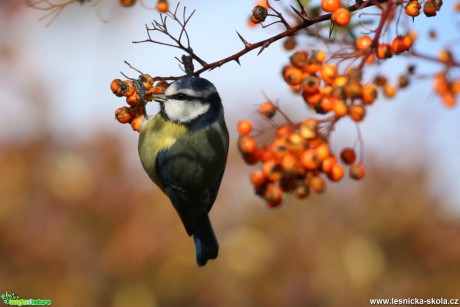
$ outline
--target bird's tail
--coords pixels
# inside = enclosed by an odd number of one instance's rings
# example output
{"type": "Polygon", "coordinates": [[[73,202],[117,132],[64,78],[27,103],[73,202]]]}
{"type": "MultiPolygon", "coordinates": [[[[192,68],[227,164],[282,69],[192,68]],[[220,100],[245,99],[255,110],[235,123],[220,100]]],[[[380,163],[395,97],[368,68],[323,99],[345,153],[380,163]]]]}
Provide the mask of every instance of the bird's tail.
{"type": "Polygon", "coordinates": [[[195,245],[196,253],[196,257],[197,265],[200,267],[205,265],[209,259],[213,259],[217,258],[219,246],[215,235],[209,218],[207,214],[203,214],[197,224],[197,227],[193,235],[195,245]]]}

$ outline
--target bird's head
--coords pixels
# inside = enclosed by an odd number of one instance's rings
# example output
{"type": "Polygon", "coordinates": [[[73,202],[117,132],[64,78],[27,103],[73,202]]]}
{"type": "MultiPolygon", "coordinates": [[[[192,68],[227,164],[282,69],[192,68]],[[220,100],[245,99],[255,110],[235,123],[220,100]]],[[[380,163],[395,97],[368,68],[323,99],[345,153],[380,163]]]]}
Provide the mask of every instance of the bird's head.
{"type": "Polygon", "coordinates": [[[217,117],[222,109],[221,99],[214,85],[209,81],[203,78],[195,77],[189,77],[178,80],[170,85],[165,92],[163,97],[155,99],[161,103],[161,113],[168,119],[176,123],[187,124],[202,117],[217,117]]]}

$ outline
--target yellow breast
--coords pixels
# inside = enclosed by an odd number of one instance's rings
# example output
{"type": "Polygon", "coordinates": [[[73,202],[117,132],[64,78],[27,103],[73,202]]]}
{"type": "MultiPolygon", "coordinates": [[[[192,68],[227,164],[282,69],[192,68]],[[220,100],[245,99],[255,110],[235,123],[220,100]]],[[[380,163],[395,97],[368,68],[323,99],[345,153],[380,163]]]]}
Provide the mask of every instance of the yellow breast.
{"type": "Polygon", "coordinates": [[[162,188],[157,176],[155,166],[156,158],[159,151],[170,148],[180,136],[187,132],[187,128],[183,125],[177,124],[166,120],[158,114],[153,118],[143,122],[140,132],[138,148],[140,160],[145,170],[153,181],[161,188],[162,188]]]}

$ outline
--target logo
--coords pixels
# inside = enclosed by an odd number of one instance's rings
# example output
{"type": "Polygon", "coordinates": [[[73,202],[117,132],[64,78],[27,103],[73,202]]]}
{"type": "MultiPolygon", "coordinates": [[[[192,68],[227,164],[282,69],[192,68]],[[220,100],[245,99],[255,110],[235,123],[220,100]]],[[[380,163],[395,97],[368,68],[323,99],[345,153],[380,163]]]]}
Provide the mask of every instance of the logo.
{"type": "Polygon", "coordinates": [[[3,302],[5,305],[16,306],[40,306],[51,305],[51,300],[49,299],[20,299],[18,295],[11,293],[6,292],[2,294],[1,293],[0,297],[3,302]]]}

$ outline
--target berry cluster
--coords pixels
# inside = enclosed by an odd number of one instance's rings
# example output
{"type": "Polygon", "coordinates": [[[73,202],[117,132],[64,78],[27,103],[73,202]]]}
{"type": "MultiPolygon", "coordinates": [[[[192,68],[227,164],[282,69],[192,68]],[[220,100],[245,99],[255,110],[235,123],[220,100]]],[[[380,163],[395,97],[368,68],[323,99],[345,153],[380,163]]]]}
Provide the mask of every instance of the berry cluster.
{"type": "MultiPolygon", "coordinates": [[[[423,9],[423,13],[428,17],[434,17],[440,9],[442,5],[443,1],[441,0],[428,0],[424,1],[423,9]]],[[[410,16],[414,18],[420,15],[420,11],[422,7],[422,6],[418,0],[410,0],[405,7],[405,13],[409,16],[410,16]]]]}
{"type": "Polygon", "coordinates": [[[293,91],[301,94],[304,100],[310,108],[319,114],[325,114],[332,112],[337,119],[348,115],[354,121],[359,122],[363,120],[366,113],[365,106],[373,104],[378,95],[377,87],[372,84],[362,84],[362,71],[356,68],[351,68],[343,75],[339,74],[336,65],[323,63],[326,57],[324,51],[313,51],[310,56],[307,51],[301,50],[294,53],[290,59],[290,64],[283,67],[283,78],[293,91]]]}
{"type": "MultiPolygon", "coordinates": [[[[293,193],[297,198],[302,199],[308,196],[311,190],[318,193],[325,191],[327,184],[325,177],[334,182],[342,179],[345,172],[343,165],[339,163],[337,156],[331,152],[328,143],[327,134],[321,129],[329,122],[308,117],[305,121],[298,123],[289,122],[277,127],[274,142],[259,147],[255,139],[251,122],[247,120],[240,121],[237,128],[240,135],[238,142],[238,148],[247,164],[253,165],[259,162],[263,163],[261,169],[251,174],[250,179],[255,189],[256,194],[265,199],[269,207],[276,207],[281,204],[286,193],[293,193]]],[[[354,179],[362,179],[365,174],[365,167],[360,163],[356,162],[356,154],[352,148],[344,148],[340,154],[340,158],[344,164],[349,165],[349,176],[354,179]]],[[[259,108],[259,112],[263,117],[270,119],[280,112],[284,116],[279,108],[271,102],[265,102],[259,108]]]]}
{"type": "Polygon", "coordinates": [[[146,103],[153,100],[155,95],[164,93],[169,84],[165,81],[159,81],[155,84],[154,78],[147,74],[141,74],[138,79],[132,79],[126,80],[114,79],[109,86],[114,94],[119,97],[126,97],[126,101],[129,106],[125,106],[115,109],[115,117],[119,122],[124,124],[129,123],[134,131],[140,131],[140,126],[146,103]]]}
{"type": "Polygon", "coordinates": [[[448,77],[444,71],[442,71],[437,73],[436,72],[433,83],[433,87],[435,91],[439,96],[443,105],[448,107],[452,107],[456,106],[457,101],[456,100],[456,95],[460,93],[460,78],[452,81],[448,79],[448,77]]]}
{"type": "Polygon", "coordinates": [[[321,3],[321,8],[325,11],[331,13],[331,19],[334,23],[335,24],[340,26],[343,27],[347,26],[350,22],[351,18],[351,14],[350,11],[345,8],[342,7],[342,2],[339,0],[322,0],[321,3]]]}

